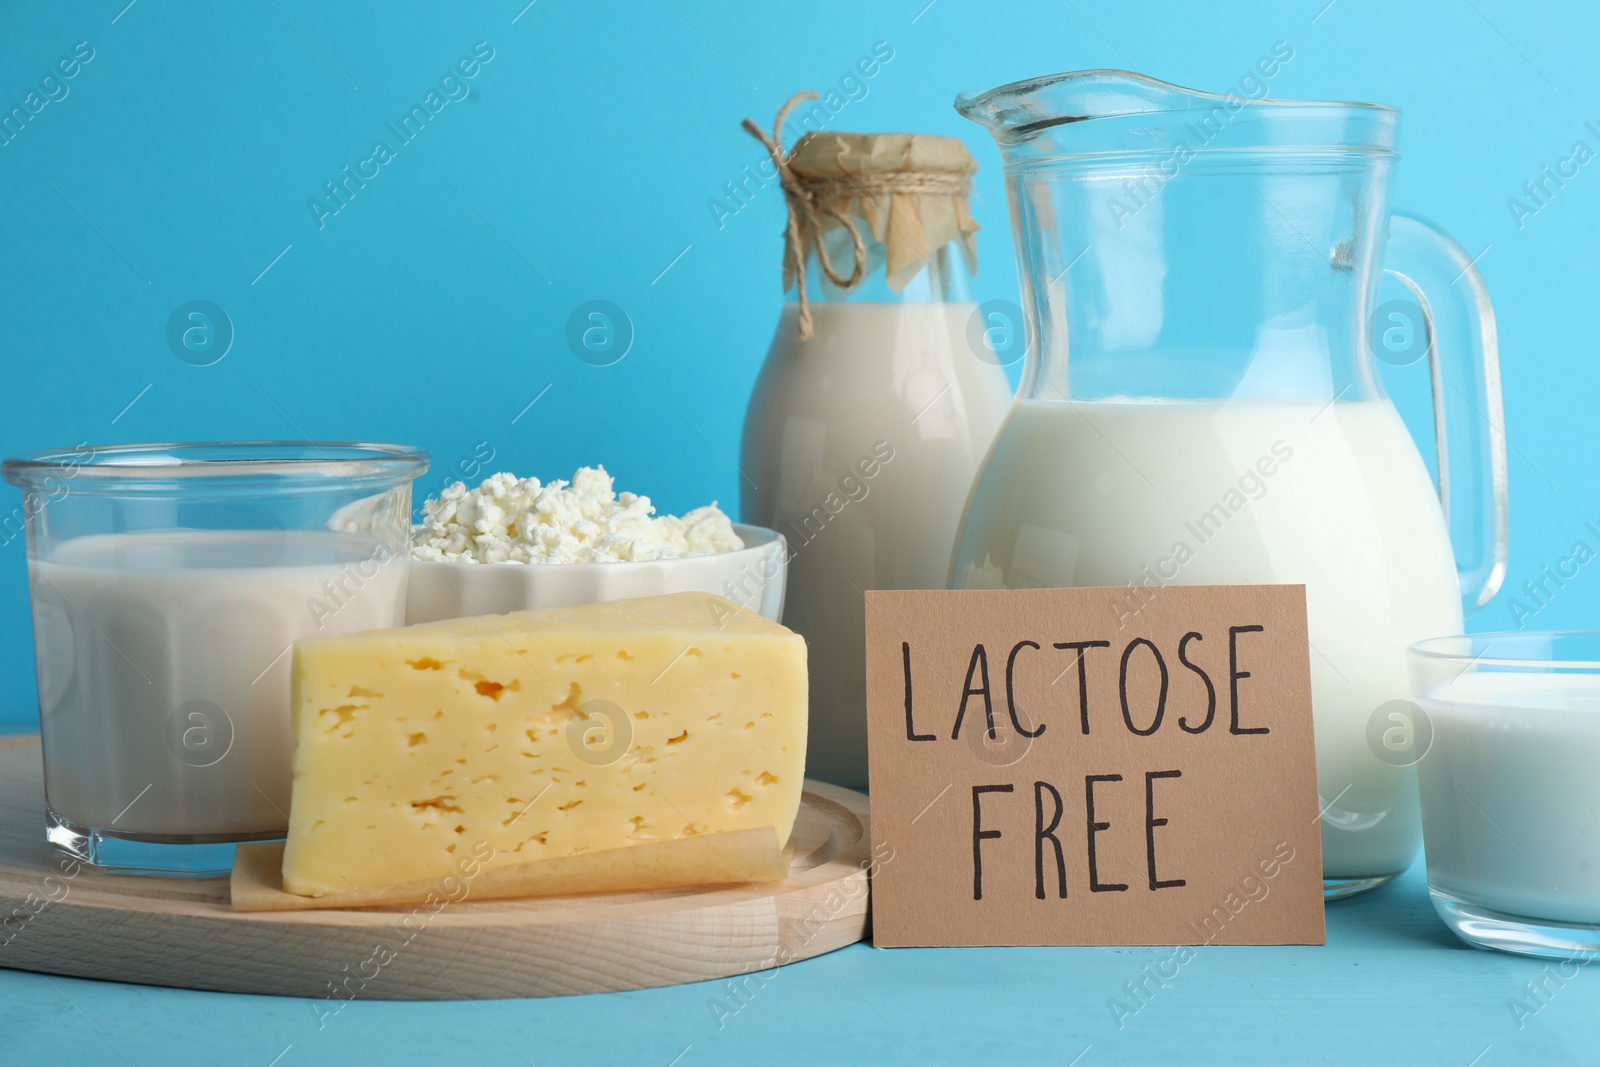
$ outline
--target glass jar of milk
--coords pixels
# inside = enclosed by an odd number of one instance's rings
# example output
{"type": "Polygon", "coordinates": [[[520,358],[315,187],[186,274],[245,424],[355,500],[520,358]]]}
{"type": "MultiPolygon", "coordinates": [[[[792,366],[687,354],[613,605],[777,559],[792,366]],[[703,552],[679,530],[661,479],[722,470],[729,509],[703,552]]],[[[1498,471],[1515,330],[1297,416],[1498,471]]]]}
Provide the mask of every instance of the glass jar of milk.
{"type": "Polygon", "coordinates": [[[789,195],[794,222],[784,270],[795,299],[785,305],[748,410],[743,438],[743,520],[783,532],[791,552],[783,622],[806,638],[811,669],[807,774],[857,788],[867,784],[863,593],[869,589],[944,589],[957,529],[970,484],[1000,424],[1011,391],[1001,365],[1021,343],[986,331],[968,287],[976,226],[967,210],[967,191],[976,163],[958,140],[930,136],[810,133],[781,162],[800,191],[789,195]]]}
{"type": "Polygon", "coordinates": [[[287,831],[291,774],[290,668],[292,644],[297,638],[403,625],[413,479],[428,467],[427,453],[399,446],[295,442],[82,447],[15,458],[4,463],[5,480],[23,488],[46,798],[46,836],[57,847],[89,863],[120,871],[196,875],[224,874],[231,867],[231,842],[280,838],[287,831]]]}
{"type": "MultiPolygon", "coordinates": [[[[1113,623],[1136,636],[1142,609],[1171,584],[1302,584],[1306,587],[1325,893],[1342,896],[1381,884],[1411,864],[1421,839],[1415,767],[1381,745],[1394,705],[1408,697],[1406,646],[1423,638],[1459,632],[1463,612],[1486,604],[1504,576],[1507,531],[1506,468],[1493,312],[1470,255],[1423,219],[1388,211],[1399,114],[1385,106],[1267,99],[1265,83],[1294,52],[1281,41],[1234,94],[1199,93],[1123,71],[1090,71],[1036,79],[957,99],[958,111],[990,128],[1005,158],[1025,310],[1035,341],[1013,409],[976,485],[954,565],[960,587],[1109,586],[1126,590],[1113,623]],[[1432,371],[1440,476],[1439,491],[1382,382],[1378,362],[1432,371]],[[1396,296],[1378,302],[1385,273],[1396,296]]],[[[1173,701],[1195,700],[1174,683],[1173,701]]]]}

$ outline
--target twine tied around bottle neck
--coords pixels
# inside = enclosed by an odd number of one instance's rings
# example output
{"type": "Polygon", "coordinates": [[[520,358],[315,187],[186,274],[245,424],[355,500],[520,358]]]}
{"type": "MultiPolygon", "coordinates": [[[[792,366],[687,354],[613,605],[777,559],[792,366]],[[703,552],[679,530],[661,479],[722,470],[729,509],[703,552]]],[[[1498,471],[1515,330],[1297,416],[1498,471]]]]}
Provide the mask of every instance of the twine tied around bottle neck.
{"type": "Polygon", "coordinates": [[[743,120],[742,127],[765,146],[774,164],[787,202],[784,274],[794,277],[797,293],[797,337],[804,341],[814,334],[806,283],[806,265],[809,252],[814,248],[820,269],[830,283],[848,292],[864,280],[868,264],[868,249],[858,221],[836,205],[853,197],[865,205],[880,195],[965,195],[971,190],[970,174],[912,171],[852,174],[845,177],[808,178],[798,173],[791,163],[793,156],[782,148],[782,130],[789,113],[800,103],[820,97],[816,91],[797,92],[778,110],[770,138],[750,117],[743,120]],[[849,235],[851,242],[851,268],[847,276],[835,267],[823,241],[826,219],[831,219],[849,235]]]}

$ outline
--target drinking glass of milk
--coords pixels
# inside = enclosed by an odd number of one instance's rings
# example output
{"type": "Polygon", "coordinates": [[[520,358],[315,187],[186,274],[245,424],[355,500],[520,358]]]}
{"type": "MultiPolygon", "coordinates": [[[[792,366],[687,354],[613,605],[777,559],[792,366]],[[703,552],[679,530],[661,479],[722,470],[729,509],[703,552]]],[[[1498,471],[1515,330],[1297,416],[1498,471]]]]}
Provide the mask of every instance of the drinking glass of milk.
{"type": "Polygon", "coordinates": [[[1417,748],[1428,881],[1435,909],[1454,933],[1471,944],[1536,956],[1593,958],[1600,950],[1600,632],[1520,632],[1437,638],[1412,645],[1410,659],[1415,708],[1410,715],[1417,748]]]}
{"type": "Polygon", "coordinates": [[[1031,347],[1015,403],[974,485],[951,573],[956,587],[1122,587],[1115,624],[1137,636],[1144,609],[1170,585],[1303,584],[1306,588],[1325,895],[1366,891],[1409,867],[1421,841],[1414,767],[1375,755],[1366,732],[1388,703],[1408,697],[1406,649],[1415,640],[1462,631],[1463,612],[1486,604],[1503,578],[1507,539],[1506,469],[1493,310],[1469,255],[1425,220],[1388,210],[1399,114],[1384,106],[1270,99],[1266,84],[1294,52],[1281,42],[1228,94],[1199,93],[1126,72],[1094,71],[1045,77],[958,98],[958,111],[989,128],[1003,155],[1031,347]],[[1440,475],[1438,491],[1379,374],[1385,363],[1433,387],[1440,475]]]}
{"type": "Polygon", "coordinates": [[[23,489],[49,842],[86,862],[125,872],[214,876],[231,867],[231,843],[283,837],[288,825],[291,744],[289,693],[291,645],[297,638],[402,625],[413,479],[428,468],[427,453],[400,446],[309,442],[91,446],[6,460],[3,477],[23,489]]]}

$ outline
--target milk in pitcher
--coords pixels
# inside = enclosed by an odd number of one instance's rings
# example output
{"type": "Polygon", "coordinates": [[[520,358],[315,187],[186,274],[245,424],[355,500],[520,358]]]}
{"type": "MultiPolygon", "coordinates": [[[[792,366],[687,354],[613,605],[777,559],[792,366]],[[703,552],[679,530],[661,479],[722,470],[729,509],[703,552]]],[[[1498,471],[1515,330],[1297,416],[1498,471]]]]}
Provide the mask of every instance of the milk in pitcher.
{"type": "Polygon", "coordinates": [[[1305,584],[1325,873],[1330,879],[1396,873],[1408,867],[1421,839],[1414,770],[1380,760],[1367,743],[1367,724],[1381,706],[1408,693],[1405,647],[1411,642],[1462,628],[1457,575],[1443,518],[1427,472],[1390,400],[1304,400],[1017,402],[987,466],[954,567],[957,587],[1123,586],[1128,590],[1117,621],[1136,630],[1140,608],[1171,584],[1305,584]]]}

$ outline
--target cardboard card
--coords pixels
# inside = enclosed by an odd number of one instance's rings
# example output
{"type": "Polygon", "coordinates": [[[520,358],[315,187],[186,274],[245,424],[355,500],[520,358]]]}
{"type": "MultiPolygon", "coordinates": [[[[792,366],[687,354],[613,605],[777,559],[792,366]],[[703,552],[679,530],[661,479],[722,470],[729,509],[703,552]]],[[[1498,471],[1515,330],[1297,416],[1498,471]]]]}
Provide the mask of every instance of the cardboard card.
{"type": "Polygon", "coordinates": [[[869,756],[874,850],[892,847],[896,862],[882,866],[872,883],[874,942],[880,946],[1318,944],[1326,942],[1304,586],[1168,587],[1129,613],[1126,588],[868,592],[866,599],[869,756]]]}

